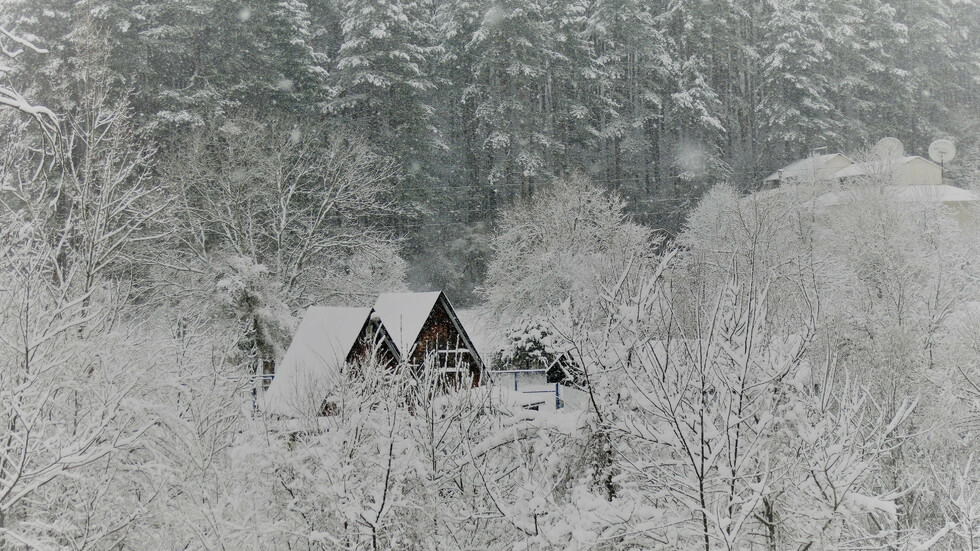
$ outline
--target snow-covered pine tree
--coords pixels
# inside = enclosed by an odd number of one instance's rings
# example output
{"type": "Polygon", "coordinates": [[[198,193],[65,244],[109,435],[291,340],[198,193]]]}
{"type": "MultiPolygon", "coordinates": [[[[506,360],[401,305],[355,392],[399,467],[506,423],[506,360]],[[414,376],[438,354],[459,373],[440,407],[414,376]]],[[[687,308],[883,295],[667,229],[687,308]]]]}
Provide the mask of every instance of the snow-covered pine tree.
{"type": "Polygon", "coordinates": [[[215,117],[243,108],[297,115],[313,113],[316,102],[325,96],[325,57],[313,49],[313,22],[305,1],[285,0],[255,6],[236,0],[202,0],[147,2],[114,0],[98,0],[84,5],[56,0],[15,4],[12,16],[34,35],[49,35],[53,48],[44,63],[33,70],[34,85],[45,91],[45,98],[56,110],[69,111],[81,103],[86,85],[83,76],[100,70],[99,80],[108,86],[113,100],[126,94],[138,124],[164,124],[161,136],[170,137],[180,125],[198,126],[215,117]]]}
{"type": "Polygon", "coordinates": [[[464,92],[463,101],[474,103],[476,117],[480,124],[481,146],[489,154],[490,180],[507,197],[529,197],[537,180],[548,172],[547,158],[554,144],[543,116],[543,102],[546,98],[552,66],[563,65],[568,61],[555,45],[555,23],[546,18],[547,2],[536,1],[508,1],[485,5],[481,23],[467,46],[474,58],[472,85],[464,92]]]}
{"type": "Polygon", "coordinates": [[[666,39],[662,28],[658,27],[653,10],[646,4],[632,0],[600,0],[590,6],[584,37],[592,43],[595,74],[592,97],[586,99],[592,110],[591,127],[598,142],[595,146],[596,163],[602,167],[600,179],[610,182],[613,188],[622,193],[646,198],[654,193],[659,177],[657,170],[660,163],[659,139],[661,118],[669,76],[666,39]]]}
{"type": "Polygon", "coordinates": [[[815,142],[827,146],[843,143],[843,127],[842,114],[836,108],[831,94],[835,60],[831,47],[833,26],[825,22],[826,14],[819,4],[810,2],[799,5],[775,3],[761,32],[765,38],[764,53],[759,61],[758,81],[759,97],[755,107],[759,133],[765,146],[765,151],[778,159],[795,158],[807,155],[815,142]]]}
{"type": "Polygon", "coordinates": [[[667,180],[674,184],[671,195],[688,195],[708,181],[725,173],[721,157],[726,129],[722,109],[723,91],[716,86],[713,72],[718,67],[717,60],[724,56],[731,44],[723,39],[716,39],[713,31],[721,31],[718,36],[724,37],[726,7],[717,5],[722,3],[681,0],[672,4],[670,9],[657,16],[658,25],[669,34],[667,57],[673,79],[669,91],[669,99],[664,110],[664,128],[670,129],[669,134],[661,138],[665,142],[662,147],[666,154],[667,180]]]}
{"type": "Polygon", "coordinates": [[[426,161],[434,137],[431,122],[432,109],[430,95],[435,87],[431,74],[432,56],[439,52],[433,44],[434,34],[425,2],[414,0],[346,0],[341,3],[343,41],[338,52],[332,82],[334,96],[329,105],[330,111],[349,118],[357,129],[373,144],[384,145],[402,164],[402,170],[418,173],[426,161]]]}

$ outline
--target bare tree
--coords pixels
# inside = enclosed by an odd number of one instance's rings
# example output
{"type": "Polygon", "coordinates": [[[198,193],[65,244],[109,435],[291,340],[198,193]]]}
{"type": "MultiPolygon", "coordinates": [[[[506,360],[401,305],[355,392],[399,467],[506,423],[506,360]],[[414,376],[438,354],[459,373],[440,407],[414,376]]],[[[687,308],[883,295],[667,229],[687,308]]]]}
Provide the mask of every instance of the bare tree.
{"type": "Polygon", "coordinates": [[[395,208],[386,195],[394,172],[394,164],[373,154],[364,143],[350,136],[324,136],[303,128],[241,119],[193,136],[168,166],[167,175],[180,188],[181,223],[186,226],[184,244],[200,259],[222,253],[250,258],[266,267],[287,294],[301,294],[322,290],[322,275],[332,262],[345,260],[351,251],[379,254],[390,253],[385,247],[392,240],[378,219],[393,213],[395,208]]]}
{"type": "Polygon", "coordinates": [[[391,162],[372,153],[364,143],[348,135],[328,136],[302,128],[238,118],[219,127],[206,128],[189,138],[165,166],[165,178],[172,183],[177,200],[172,219],[176,231],[168,251],[149,261],[163,268],[165,285],[188,287],[205,305],[215,297],[214,280],[218,280],[223,315],[240,326],[242,352],[253,360],[253,371],[269,373],[292,327],[291,310],[316,302],[369,303],[380,289],[401,287],[405,266],[398,254],[396,240],[386,228],[383,218],[395,212],[387,194],[395,168],[391,162]]]}
{"type": "Polygon", "coordinates": [[[131,288],[135,246],[159,237],[147,228],[167,203],[150,191],[149,176],[151,152],[130,125],[125,109],[109,106],[104,94],[92,93],[56,140],[58,153],[39,165],[27,141],[15,136],[4,149],[0,191],[3,288],[0,292],[0,344],[4,349],[0,370],[4,394],[0,407],[4,430],[0,436],[0,540],[38,545],[59,542],[80,549],[114,545],[124,538],[140,513],[124,496],[138,482],[122,457],[133,450],[153,421],[136,398],[141,395],[145,372],[135,367],[140,356],[123,313],[131,288]]]}
{"type": "Polygon", "coordinates": [[[907,419],[915,403],[899,406],[896,411],[882,411],[864,399],[864,389],[836,388],[832,375],[819,391],[811,375],[825,371],[814,367],[806,351],[815,333],[806,326],[781,331],[772,325],[766,312],[768,283],[741,279],[735,266],[730,281],[709,301],[695,302],[694,311],[678,317],[673,296],[662,268],[650,275],[648,283],[637,291],[612,286],[603,295],[608,302],[606,323],[586,332],[577,343],[589,367],[587,382],[603,431],[614,440],[617,495],[644,503],[617,530],[629,541],[714,549],[735,549],[758,543],[770,549],[824,547],[865,535],[863,517],[857,513],[893,515],[895,493],[874,488],[883,459],[903,440],[895,429],[907,419]],[[844,532],[827,540],[830,528],[844,527],[844,532]]]}
{"type": "Polygon", "coordinates": [[[115,318],[114,298],[119,288],[107,284],[80,294],[69,293],[53,280],[47,241],[25,226],[12,226],[2,235],[4,288],[0,291],[0,346],[4,347],[0,367],[0,423],[0,541],[34,545],[68,538],[79,544],[109,538],[134,519],[114,517],[97,508],[84,508],[84,502],[101,501],[107,492],[93,485],[111,474],[109,462],[117,453],[133,448],[151,421],[130,402],[141,379],[126,359],[124,339],[108,330],[115,318]],[[102,356],[108,348],[114,351],[110,357],[102,356]],[[91,525],[83,530],[86,514],[91,525]],[[77,329],[88,327],[83,337],[77,329]]]}
{"type": "Polygon", "coordinates": [[[501,231],[493,240],[493,256],[489,264],[485,293],[488,309],[507,326],[524,314],[540,315],[568,300],[578,303],[593,303],[602,291],[602,286],[621,276],[626,266],[634,268],[630,275],[634,276],[639,268],[654,257],[657,243],[652,231],[629,220],[623,201],[580,176],[575,176],[566,181],[557,181],[550,187],[537,194],[533,200],[515,205],[503,213],[500,225],[501,231]]]}

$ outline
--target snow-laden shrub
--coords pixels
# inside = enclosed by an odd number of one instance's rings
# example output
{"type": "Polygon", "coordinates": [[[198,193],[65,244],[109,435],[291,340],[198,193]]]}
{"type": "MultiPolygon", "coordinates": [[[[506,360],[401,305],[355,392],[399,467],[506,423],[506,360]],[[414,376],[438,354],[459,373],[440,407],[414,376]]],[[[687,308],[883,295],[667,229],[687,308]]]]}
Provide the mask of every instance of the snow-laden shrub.
{"type": "Polygon", "coordinates": [[[566,350],[566,346],[552,331],[547,321],[526,317],[516,322],[505,334],[506,345],[500,354],[500,361],[509,369],[548,369],[566,350]]]}

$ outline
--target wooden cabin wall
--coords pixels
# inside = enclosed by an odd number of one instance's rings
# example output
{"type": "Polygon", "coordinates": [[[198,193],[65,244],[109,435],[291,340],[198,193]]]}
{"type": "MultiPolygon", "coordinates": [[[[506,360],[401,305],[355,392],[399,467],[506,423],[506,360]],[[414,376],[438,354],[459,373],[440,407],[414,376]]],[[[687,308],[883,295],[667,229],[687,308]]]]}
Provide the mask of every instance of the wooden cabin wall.
{"type": "Polygon", "coordinates": [[[373,360],[377,361],[378,365],[388,368],[396,366],[400,360],[399,356],[391,344],[391,340],[381,325],[369,320],[362,329],[358,340],[346,358],[346,363],[351,365],[364,364],[373,360]]]}
{"type": "MultiPolygon", "coordinates": [[[[442,350],[453,350],[466,347],[465,341],[457,330],[442,300],[435,303],[435,305],[420,333],[419,341],[409,361],[415,365],[423,365],[428,354],[433,351],[442,350]]],[[[457,381],[453,375],[446,378],[446,387],[463,387],[476,388],[480,383],[479,367],[469,354],[441,354],[437,356],[440,366],[451,367],[461,367],[469,374],[463,381],[457,381]]]]}

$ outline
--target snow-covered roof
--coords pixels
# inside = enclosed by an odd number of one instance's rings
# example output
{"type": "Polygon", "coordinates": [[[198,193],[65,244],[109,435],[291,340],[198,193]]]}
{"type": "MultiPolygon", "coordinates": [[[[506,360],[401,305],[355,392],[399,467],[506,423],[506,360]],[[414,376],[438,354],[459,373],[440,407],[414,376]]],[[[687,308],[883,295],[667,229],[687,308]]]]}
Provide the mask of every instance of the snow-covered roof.
{"type": "Polygon", "coordinates": [[[441,293],[440,291],[419,293],[407,292],[381,294],[374,305],[374,309],[380,317],[383,324],[397,347],[407,359],[411,354],[413,346],[441,293]]]}
{"type": "MultiPolygon", "coordinates": [[[[976,202],[980,201],[980,195],[972,191],[943,184],[944,185],[923,185],[891,186],[878,188],[887,193],[891,199],[902,202],[936,202],[949,203],[976,202]]],[[[846,190],[827,193],[816,199],[816,205],[822,207],[836,206],[854,200],[863,199],[861,190],[846,190]]]]}
{"type": "Polygon", "coordinates": [[[832,176],[835,178],[845,178],[879,173],[905,165],[911,162],[924,162],[939,168],[939,166],[924,158],[917,156],[904,156],[895,158],[875,160],[853,164],[838,171],[832,176]]]}
{"type": "Polygon", "coordinates": [[[843,155],[838,153],[817,155],[798,160],[785,166],[779,170],[766,177],[764,181],[777,181],[795,178],[810,178],[827,176],[821,172],[828,163],[838,158],[849,163],[854,163],[850,159],[843,155]]]}
{"type": "Polygon", "coordinates": [[[316,413],[325,397],[339,383],[341,370],[372,314],[372,308],[326,307],[309,307],[285,355],[277,367],[272,383],[263,398],[265,412],[283,415],[297,416],[316,413]]]}
{"type": "Polygon", "coordinates": [[[973,202],[980,201],[980,195],[972,191],[943,184],[944,185],[911,185],[898,187],[892,191],[898,199],[904,201],[921,201],[925,200],[938,201],[946,203],[957,202],[973,202]]]}

